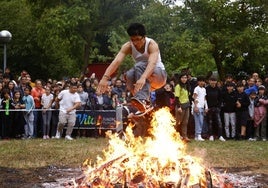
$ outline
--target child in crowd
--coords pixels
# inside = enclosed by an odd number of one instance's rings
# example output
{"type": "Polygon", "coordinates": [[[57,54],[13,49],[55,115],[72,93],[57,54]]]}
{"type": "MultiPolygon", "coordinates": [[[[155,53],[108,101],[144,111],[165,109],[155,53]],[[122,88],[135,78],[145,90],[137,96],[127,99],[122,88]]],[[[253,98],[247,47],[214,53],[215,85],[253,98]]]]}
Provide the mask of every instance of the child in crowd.
{"type": "Polygon", "coordinates": [[[254,91],[252,91],[249,96],[250,104],[248,108],[249,113],[249,117],[247,123],[247,132],[248,140],[250,141],[254,141],[254,108],[255,108],[254,106],[254,102],[257,95],[258,94],[254,91]]]}
{"type": "Polygon", "coordinates": [[[24,118],[26,123],[24,127],[25,133],[25,138],[33,138],[34,134],[34,117],[33,110],[35,107],[34,99],[33,98],[30,94],[30,92],[31,92],[29,87],[26,87],[24,90],[24,95],[22,99],[25,104],[25,106],[26,110],[24,114],[24,118]]]}
{"type": "Polygon", "coordinates": [[[204,140],[201,136],[202,131],[204,123],[204,114],[207,113],[208,109],[206,98],[206,90],[204,86],[205,86],[205,77],[201,76],[197,77],[198,85],[194,90],[193,95],[194,102],[193,103],[193,112],[195,123],[195,140],[198,141],[204,141],[204,140]]]}
{"type": "Polygon", "coordinates": [[[234,83],[233,83],[229,81],[229,82],[226,83],[226,92],[223,93],[222,102],[222,109],[224,116],[225,132],[227,140],[228,139],[232,139],[235,137],[236,133],[236,115],[235,111],[237,98],[236,100],[236,93],[234,89],[234,83]],[[229,128],[231,124],[231,131],[229,128]]]}
{"type": "Polygon", "coordinates": [[[45,89],[45,93],[41,95],[42,112],[43,126],[43,139],[49,139],[50,125],[52,114],[51,108],[54,98],[52,93],[51,95],[51,91],[50,87],[46,87],[45,89]]]}
{"type": "Polygon", "coordinates": [[[236,111],[236,131],[236,136],[237,140],[244,139],[246,139],[246,128],[248,117],[248,107],[250,104],[249,98],[247,94],[246,94],[244,90],[244,84],[243,86],[242,82],[238,82],[237,85],[237,92],[236,111]]]}
{"type": "Polygon", "coordinates": [[[258,89],[258,94],[254,102],[255,106],[254,111],[254,126],[256,127],[255,132],[255,139],[266,141],[267,137],[267,132],[266,134],[267,126],[266,118],[267,116],[267,108],[268,102],[267,97],[265,94],[265,86],[261,85],[260,85],[258,89]]]}
{"type": "Polygon", "coordinates": [[[22,109],[26,108],[25,107],[25,105],[22,99],[21,92],[19,90],[15,90],[12,104],[17,111],[14,112],[14,123],[13,121],[14,127],[14,134],[16,138],[21,138],[24,133],[24,129],[25,121],[23,117],[23,113],[22,109]]]}
{"type": "Polygon", "coordinates": [[[11,138],[11,135],[13,131],[12,123],[13,119],[12,115],[13,115],[10,109],[14,109],[15,108],[11,105],[12,101],[12,98],[11,100],[10,94],[8,89],[3,89],[2,94],[2,99],[3,97],[2,103],[1,105],[4,110],[2,113],[2,122],[1,120],[2,128],[2,136],[4,139],[8,139],[11,138]]]}

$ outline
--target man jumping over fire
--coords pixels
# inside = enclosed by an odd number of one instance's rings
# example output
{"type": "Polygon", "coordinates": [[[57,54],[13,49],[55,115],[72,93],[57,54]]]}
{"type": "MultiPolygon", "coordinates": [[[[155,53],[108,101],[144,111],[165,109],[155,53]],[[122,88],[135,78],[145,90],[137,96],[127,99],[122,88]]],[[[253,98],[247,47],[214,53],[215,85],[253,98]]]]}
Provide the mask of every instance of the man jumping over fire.
{"type": "Polygon", "coordinates": [[[101,92],[105,92],[112,74],[116,71],[127,55],[132,55],[135,62],[135,64],[131,69],[126,72],[125,77],[127,89],[132,93],[131,104],[137,108],[141,113],[145,113],[148,108],[151,108],[150,97],[150,92],[159,88],[165,85],[167,77],[167,72],[166,74],[165,68],[161,60],[160,51],[157,43],[153,39],[146,37],[146,33],[145,28],[142,24],[138,23],[133,23],[128,27],[127,32],[130,37],[130,41],[129,41],[122,45],[122,46],[115,58],[106,70],[102,78],[99,83],[97,90],[101,92]]]}

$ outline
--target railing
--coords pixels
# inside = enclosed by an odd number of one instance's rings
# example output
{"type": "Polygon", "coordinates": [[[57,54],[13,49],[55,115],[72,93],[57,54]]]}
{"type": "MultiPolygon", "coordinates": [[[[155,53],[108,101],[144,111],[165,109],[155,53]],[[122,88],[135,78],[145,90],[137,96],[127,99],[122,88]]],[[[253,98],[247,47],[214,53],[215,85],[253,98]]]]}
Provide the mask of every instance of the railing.
{"type": "MultiPolygon", "coordinates": [[[[116,110],[77,110],[76,113],[76,123],[74,127],[74,129],[97,129],[95,128],[102,129],[113,130],[117,132],[121,131],[123,126],[122,125],[122,107],[117,107],[116,110]]],[[[8,110],[10,113],[19,112],[24,112],[27,110],[23,109],[19,109],[21,110],[15,109],[10,109],[8,110]]],[[[0,109],[0,113],[5,113],[6,109],[0,109]]],[[[42,111],[42,109],[34,109],[31,111],[42,111]]],[[[51,111],[58,111],[58,109],[51,109],[51,111]]]]}

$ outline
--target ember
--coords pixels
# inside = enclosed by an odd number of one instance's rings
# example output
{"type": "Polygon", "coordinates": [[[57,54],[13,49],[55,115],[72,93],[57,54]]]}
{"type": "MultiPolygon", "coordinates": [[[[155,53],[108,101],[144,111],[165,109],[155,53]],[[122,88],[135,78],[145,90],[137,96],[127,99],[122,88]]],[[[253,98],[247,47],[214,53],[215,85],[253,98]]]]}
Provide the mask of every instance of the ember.
{"type": "Polygon", "coordinates": [[[130,124],[126,131],[124,140],[120,139],[117,134],[109,134],[109,144],[108,149],[103,152],[104,158],[98,157],[95,165],[92,165],[90,160],[87,160],[84,164],[84,175],[74,181],[74,187],[107,188],[127,187],[130,188],[161,188],[178,187],[191,188],[212,187],[212,182],[210,174],[201,164],[200,159],[194,158],[185,153],[185,145],[181,140],[179,135],[174,128],[175,121],[168,109],[164,108],[154,112],[151,124],[151,129],[149,130],[151,137],[143,138],[134,136],[130,124]]]}

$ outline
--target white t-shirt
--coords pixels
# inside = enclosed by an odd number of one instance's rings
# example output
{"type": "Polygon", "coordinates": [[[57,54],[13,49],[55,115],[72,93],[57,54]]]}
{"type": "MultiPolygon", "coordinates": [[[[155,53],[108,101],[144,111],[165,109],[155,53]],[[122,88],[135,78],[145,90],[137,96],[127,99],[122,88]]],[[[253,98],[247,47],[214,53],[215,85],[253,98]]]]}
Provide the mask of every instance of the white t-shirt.
{"type": "Polygon", "coordinates": [[[53,95],[52,94],[46,95],[45,93],[43,94],[42,95],[41,99],[43,106],[43,108],[50,109],[52,108],[50,107],[48,108],[49,103],[50,104],[53,99],[53,95]]]}
{"type": "Polygon", "coordinates": [[[195,86],[194,93],[194,94],[198,95],[197,96],[196,100],[198,100],[197,107],[200,108],[207,108],[206,99],[205,100],[206,93],[206,89],[203,87],[197,86],[196,88],[195,86]]]}
{"type": "MultiPolygon", "coordinates": [[[[81,102],[80,98],[77,92],[73,93],[69,93],[71,92],[68,90],[64,90],[60,92],[58,96],[58,99],[60,99],[59,106],[60,104],[60,111],[61,111],[65,113],[67,109],[73,107],[75,103],[80,102],[81,102]]],[[[75,109],[71,111],[70,114],[72,114],[76,112],[76,109],[75,109]]]]}

